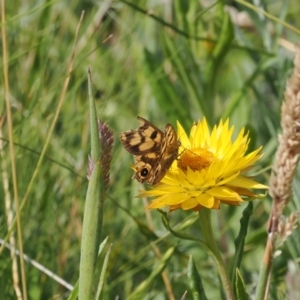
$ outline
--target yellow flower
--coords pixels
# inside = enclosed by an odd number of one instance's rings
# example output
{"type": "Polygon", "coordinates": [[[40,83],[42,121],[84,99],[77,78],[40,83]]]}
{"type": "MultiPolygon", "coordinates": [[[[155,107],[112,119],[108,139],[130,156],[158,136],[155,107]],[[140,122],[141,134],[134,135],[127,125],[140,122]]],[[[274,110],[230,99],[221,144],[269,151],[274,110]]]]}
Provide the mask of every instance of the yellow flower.
{"type": "Polygon", "coordinates": [[[181,125],[177,122],[178,132],[178,136],[181,144],[179,152],[180,154],[178,160],[174,161],[170,169],[160,183],[154,186],[151,190],[143,191],[140,196],[151,197],[156,197],[147,208],[155,209],[169,206],[171,211],[180,208],[184,210],[192,209],[196,211],[204,207],[214,209],[218,209],[221,203],[233,205],[239,205],[239,203],[254,197],[263,197],[250,191],[249,189],[267,189],[268,187],[257,182],[243,175],[244,172],[249,170],[258,159],[263,155],[259,153],[262,147],[250,153],[246,154],[249,142],[248,134],[244,134],[243,128],[233,143],[231,139],[234,127],[228,128],[229,120],[224,123],[222,121],[210,132],[206,120],[204,119],[193,125],[189,137],[187,135],[181,125]]]}

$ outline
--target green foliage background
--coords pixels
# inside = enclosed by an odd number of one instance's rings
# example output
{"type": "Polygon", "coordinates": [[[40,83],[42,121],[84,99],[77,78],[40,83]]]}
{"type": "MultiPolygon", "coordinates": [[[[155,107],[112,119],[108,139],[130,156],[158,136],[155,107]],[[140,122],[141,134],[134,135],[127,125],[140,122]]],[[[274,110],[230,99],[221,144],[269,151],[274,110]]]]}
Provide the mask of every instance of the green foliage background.
{"type": "MultiPolygon", "coordinates": [[[[131,180],[132,157],[122,148],[118,139],[118,133],[138,126],[136,116],[141,115],[162,129],[167,122],[176,125],[177,119],[188,131],[193,121],[206,117],[211,126],[228,117],[236,133],[244,126],[250,130],[251,140],[250,151],[263,144],[265,155],[253,173],[260,170],[258,177],[262,183],[268,184],[270,169],[277,145],[277,134],[280,130],[280,108],[286,81],[292,70],[294,53],[286,47],[286,42],[297,44],[300,32],[300,3],[296,1],[261,1],[261,7],[250,8],[237,1],[147,1],[7,1],[5,26],[9,56],[9,75],[19,194],[22,200],[36,165],[59,100],[81,12],[85,12],[80,32],[71,80],[48,150],[21,216],[24,252],[74,286],[78,278],[83,209],[87,186],[86,167],[90,151],[89,136],[89,111],[87,95],[87,67],[91,66],[98,115],[113,129],[115,136],[110,188],[104,211],[103,239],[106,235],[113,244],[108,266],[103,299],[127,299],[160,263],[153,249],[154,242],[162,254],[174,245],[175,250],[166,268],[174,295],[179,300],[187,289],[187,299],[192,299],[187,273],[188,257],[192,255],[203,282],[204,288],[208,299],[223,299],[219,278],[208,255],[195,243],[179,240],[168,233],[161,223],[160,215],[155,211],[151,212],[153,226],[146,217],[144,200],[135,197],[143,186],[131,180]],[[228,6],[247,13],[252,25],[247,28],[233,24],[227,13],[228,6]],[[272,21],[256,9],[263,9],[278,20],[272,21]],[[295,27],[298,31],[283,24],[280,20],[295,27]]],[[[266,227],[271,207],[271,197],[254,201],[254,210],[250,221],[241,272],[250,295],[254,294],[267,236],[266,227]]],[[[276,259],[271,282],[271,299],[296,299],[300,296],[299,286],[293,286],[293,278],[299,278],[300,236],[298,227],[282,248],[282,254],[276,259]],[[295,264],[297,275],[293,275],[288,267],[295,264]],[[290,298],[292,289],[296,294],[295,298],[290,298]]],[[[230,267],[234,253],[234,242],[240,227],[239,221],[247,204],[236,207],[223,207],[213,213],[215,233],[226,263],[230,267]]],[[[26,273],[29,299],[67,299],[69,291],[28,263],[26,273]]],[[[13,286],[10,254],[6,248],[0,257],[0,290],[5,299],[15,299],[13,286]]],[[[171,225],[199,237],[197,215],[193,212],[176,211],[169,215],[171,225]]],[[[166,288],[159,274],[153,280],[143,299],[167,299],[166,288]]],[[[5,193],[1,183],[0,235],[3,239],[7,233],[7,217],[4,201],[5,193]]],[[[298,174],[295,181],[294,198],[286,212],[299,210],[298,174]]],[[[9,148],[5,143],[3,160],[7,160],[7,170],[10,179],[9,148]]],[[[5,115],[5,100],[0,102],[1,116],[5,115]]],[[[3,135],[7,140],[7,130],[4,122],[3,135]]],[[[0,93],[4,95],[3,76],[0,93]]]]}

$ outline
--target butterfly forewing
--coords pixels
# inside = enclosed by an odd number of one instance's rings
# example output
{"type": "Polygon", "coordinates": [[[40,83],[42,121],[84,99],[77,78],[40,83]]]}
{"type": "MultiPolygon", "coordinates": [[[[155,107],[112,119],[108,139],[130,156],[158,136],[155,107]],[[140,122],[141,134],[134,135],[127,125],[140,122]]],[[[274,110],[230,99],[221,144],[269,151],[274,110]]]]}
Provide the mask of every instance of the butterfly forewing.
{"type": "Polygon", "coordinates": [[[138,130],[132,130],[126,131],[120,134],[120,138],[124,148],[135,156],[135,173],[133,177],[140,182],[146,182],[153,185],[159,182],[164,176],[178,155],[178,151],[180,143],[177,139],[176,133],[172,125],[167,124],[164,132],[163,132],[148,121],[138,116],[140,123],[138,130]]]}
{"type": "Polygon", "coordinates": [[[138,117],[141,126],[136,130],[129,130],[124,132],[120,134],[120,138],[123,145],[125,149],[129,152],[134,155],[138,155],[145,154],[151,152],[158,153],[160,152],[161,142],[163,138],[163,132],[146,120],[140,117],[138,117]]]}

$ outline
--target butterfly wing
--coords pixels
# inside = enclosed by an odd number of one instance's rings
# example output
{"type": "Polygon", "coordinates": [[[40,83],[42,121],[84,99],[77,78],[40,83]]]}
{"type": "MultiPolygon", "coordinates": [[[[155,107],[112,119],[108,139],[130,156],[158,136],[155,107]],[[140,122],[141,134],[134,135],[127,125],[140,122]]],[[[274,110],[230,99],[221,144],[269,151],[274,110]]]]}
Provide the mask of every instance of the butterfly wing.
{"type": "Polygon", "coordinates": [[[153,185],[157,183],[164,177],[166,173],[170,168],[175,159],[178,157],[178,154],[180,143],[177,139],[177,135],[172,125],[168,124],[167,124],[165,128],[164,137],[162,143],[160,156],[156,163],[153,167],[152,169],[151,176],[149,179],[153,185]]]}
{"type": "Polygon", "coordinates": [[[173,162],[178,156],[178,151],[180,143],[177,139],[176,133],[171,124],[167,124],[162,141],[160,152],[158,157],[156,153],[147,153],[143,155],[135,157],[136,161],[135,168],[136,172],[133,177],[140,182],[145,182],[153,185],[159,182],[165,175],[171,166],[173,162]]]}
{"type": "Polygon", "coordinates": [[[180,144],[177,140],[177,135],[172,125],[167,124],[164,132],[163,132],[148,121],[140,117],[138,117],[141,126],[136,130],[129,130],[120,134],[120,138],[123,145],[126,150],[135,156],[135,173],[133,178],[142,183],[145,182],[153,185],[159,182],[164,176],[167,171],[171,166],[173,162],[177,157],[180,144]]]}
{"type": "Polygon", "coordinates": [[[134,155],[140,155],[148,153],[160,153],[161,145],[164,134],[161,130],[146,120],[140,117],[137,117],[140,123],[140,127],[136,130],[129,130],[121,133],[120,138],[121,142],[126,150],[130,153],[134,155]]]}

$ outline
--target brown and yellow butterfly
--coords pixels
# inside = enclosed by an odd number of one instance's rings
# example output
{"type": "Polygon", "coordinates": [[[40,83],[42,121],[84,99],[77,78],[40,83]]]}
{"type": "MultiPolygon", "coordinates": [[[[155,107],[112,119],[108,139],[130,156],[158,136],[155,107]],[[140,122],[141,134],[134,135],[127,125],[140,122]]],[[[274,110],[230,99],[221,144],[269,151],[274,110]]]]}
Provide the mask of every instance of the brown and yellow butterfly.
{"type": "Polygon", "coordinates": [[[153,185],[160,181],[171,166],[173,162],[178,156],[178,151],[180,144],[175,131],[172,125],[167,124],[164,133],[159,129],[148,121],[141,117],[137,117],[140,123],[140,127],[136,130],[130,130],[123,132],[119,135],[124,148],[130,153],[134,155],[135,161],[134,167],[135,171],[133,178],[142,183],[144,182],[153,185]]]}

